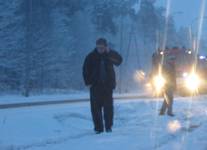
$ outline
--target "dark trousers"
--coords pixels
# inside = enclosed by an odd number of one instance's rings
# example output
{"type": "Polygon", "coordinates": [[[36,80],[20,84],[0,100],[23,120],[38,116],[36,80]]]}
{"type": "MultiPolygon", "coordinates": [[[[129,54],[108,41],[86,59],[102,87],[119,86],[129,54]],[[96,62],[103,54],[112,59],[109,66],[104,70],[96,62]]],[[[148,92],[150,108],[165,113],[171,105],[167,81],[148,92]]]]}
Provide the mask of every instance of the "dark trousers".
{"type": "Polygon", "coordinates": [[[113,90],[110,88],[105,87],[105,86],[100,85],[98,86],[92,86],[90,90],[90,98],[91,110],[94,126],[94,130],[97,131],[102,131],[104,130],[104,126],[105,124],[105,129],[111,129],[113,124],[113,99],[112,94],[113,90]]]}
{"type": "Polygon", "coordinates": [[[169,88],[167,89],[166,89],[163,95],[164,95],[164,101],[161,108],[160,112],[164,114],[166,111],[166,109],[168,114],[172,114],[173,112],[172,108],[173,106],[173,88],[169,88]]]}

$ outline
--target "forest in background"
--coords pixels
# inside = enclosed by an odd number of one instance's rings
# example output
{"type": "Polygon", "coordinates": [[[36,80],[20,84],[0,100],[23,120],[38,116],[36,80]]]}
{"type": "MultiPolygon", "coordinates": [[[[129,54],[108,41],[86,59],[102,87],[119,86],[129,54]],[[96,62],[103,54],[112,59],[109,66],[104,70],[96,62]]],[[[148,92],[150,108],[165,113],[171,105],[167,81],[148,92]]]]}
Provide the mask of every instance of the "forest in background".
{"type": "MultiPolygon", "coordinates": [[[[11,92],[19,93],[28,96],[32,93],[43,93],[49,91],[67,91],[76,90],[81,91],[86,89],[83,82],[82,75],[82,66],[85,56],[94,49],[96,39],[100,37],[104,37],[108,39],[110,47],[118,51],[122,54],[124,61],[120,68],[116,68],[118,86],[117,90],[126,92],[140,88],[134,80],[134,73],[138,70],[142,70],[149,72],[151,65],[151,57],[153,52],[159,47],[166,46],[170,47],[177,46],[190,48],[189,31],[187,27],[183,27],[176,29],[173,15],[166,18],[166,12],[165,8],[159,7],[155,7],[155,1],[151,0],[57,0],[0,0],[0,93],[11,92]],[[166,44],[165,41],[165,33],[167,35],[166,44]]],[[[203,42],[201,47],[206,47],[203,42]]]]}

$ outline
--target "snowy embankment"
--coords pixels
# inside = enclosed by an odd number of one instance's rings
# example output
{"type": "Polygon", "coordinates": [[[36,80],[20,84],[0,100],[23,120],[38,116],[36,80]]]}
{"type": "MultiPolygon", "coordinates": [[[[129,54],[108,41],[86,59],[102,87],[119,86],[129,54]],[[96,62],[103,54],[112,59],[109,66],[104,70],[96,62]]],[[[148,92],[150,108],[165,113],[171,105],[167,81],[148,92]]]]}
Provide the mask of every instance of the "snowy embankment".
{"type": "Polygon", "coordinates": [[[80,150],[84,149],[97,150],[150,150],[158,149],[156,150],[207,150],[207,96],[200,96],[202,97],[186,98],[177,98],[174,107],[175,117],[162,116],[162,117],[157,115],[162,101],[155,99],[149,99],[134,101],[127,100],[119,101],[115,101],[115,123],[112,133],[104,133],[99,135],[95,135],[92,129],[92,126],[89,103],[79,103],[66,105],[46,106],[30,108],[12,109],[0,110],[0,150],[64,150],[68,149],[73,150],[80,150]]]}

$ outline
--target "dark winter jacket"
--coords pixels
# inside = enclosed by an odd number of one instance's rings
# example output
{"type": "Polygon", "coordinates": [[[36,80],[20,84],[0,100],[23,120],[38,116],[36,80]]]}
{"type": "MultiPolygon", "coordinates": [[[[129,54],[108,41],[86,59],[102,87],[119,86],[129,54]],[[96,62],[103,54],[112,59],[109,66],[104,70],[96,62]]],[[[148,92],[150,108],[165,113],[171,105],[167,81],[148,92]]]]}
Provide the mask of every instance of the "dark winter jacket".
{"type": "Polygon", "coordinates": [[[119,66],[122,62],[122,57],[116,51],[112,50],[109,51],[109,53],[106,53],[102,54],[98,53],[97,49],[95,49],[90,53],[89,53],[85,59],[83,67],[83,77],[86,85],[88,85],[95,86],[100,84],[100,71],[101,61],[104,60],[105,67],[106,73],[106,78],[105,85],[110,88],[114,89],[116,86],[116,81],[115,76],[114,65],[119,66]]]}
{"type": "Polygon", "coordinates": [[[152,66],[153,72],[154,72],[158,71],[158,67],[161,62],[161,56],[158,52],[154,52],[156,53],[153,53],[152,58],[152,66]]]}
{"type": "Polygon", "coordinates": [[[165,88],[168,89],[170,88],[171,89],[175,90],[176,88],[176,74],[175,65],[171,64],[164,64],[162,68],[162,70],[164,77],[166,81],[166,85],[165,88]]]}

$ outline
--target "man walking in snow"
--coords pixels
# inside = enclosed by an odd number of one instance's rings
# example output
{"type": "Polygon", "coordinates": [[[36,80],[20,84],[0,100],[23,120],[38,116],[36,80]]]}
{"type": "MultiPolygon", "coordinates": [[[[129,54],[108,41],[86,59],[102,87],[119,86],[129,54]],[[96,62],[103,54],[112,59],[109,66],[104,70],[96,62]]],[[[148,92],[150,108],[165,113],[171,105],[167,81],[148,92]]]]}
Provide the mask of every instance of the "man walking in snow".
{"type": "Polygon", "coordinates": [[[162,73],[166,81],[163,94],[164,98],[164,102],[163,103],[160,111],[160,115],[164,115],[167,109],[167,113],[168,115],[173,117],[174,116],[173,111],[173,95],[176,88],[176,78],[175,63],[175,59],[174,57],[170,57],[168,58],[164,58],[167,60],[163,62],[162,71],[162,73]]]}
{"type": "Polygon", "coordinates": [[[103,38],[101,38],[96,41],[96,47],[93,51],[89,53],[85,59],[83,67],[83,77],[86,85],[90,87],[90,97],[91,111],[94,125],[94,129],[97,135],[104,131],[104,126],[106,132],[112,132],[113,120],[113,96],[112,98],[113,90],[116,85],[114,66],[119,66],[122,62],[122,57],[115,51],[109,48],[108,49],[107,40],[103,38]]]}

